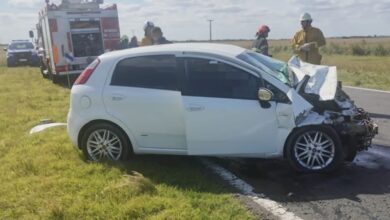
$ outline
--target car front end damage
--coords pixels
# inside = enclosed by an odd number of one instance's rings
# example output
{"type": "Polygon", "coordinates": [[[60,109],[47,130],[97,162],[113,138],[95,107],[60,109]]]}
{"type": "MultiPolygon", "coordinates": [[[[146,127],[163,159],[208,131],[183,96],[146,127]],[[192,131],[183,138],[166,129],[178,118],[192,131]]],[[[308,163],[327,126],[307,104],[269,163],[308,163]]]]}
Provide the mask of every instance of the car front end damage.
{"type": "Polygon", "coordinates": [[[319,97],[311,94],[302,94],[303,97],[313,105],[312,109],[302,114],[297,118],[296,122],[299,127],[316,124],[324,124],[333,127],[339,136],[345,150],[346,160],[353,160],[357,152],[366,150],[371,146],[373,138],[377,135],[379,130],[378,127],[370,117],[369,113],[363,109],[356,106],[354,102],[351,99],[342,89],[341,83],[339,83],[334,100],[320,101],[319,97]]]}
{"type": "Polygon", "coordinates": [[[353,100],[343,91],[341,82],[337,80],[337,68],[333,66],[326,66],[314,65],[303,62],[296,57],[292,57],[289,62],[290,69],[294,74],[298,82],[295,87],[297,93],[313,106],[300,113],[296,118],[296,126],[300,127],[312,125],[327,125],[332,127],[338,134],[346,152],[346,160],[352,160],[357,152],[368,149],[372,145],[372,140],[378,133],[378,127],[370,117],[370,115],[363,109],[356,106],[353,100]]]}
{"type": "Polygon", "coordinates": [[[366,150],[370,147],[372,143],[372,139],[378,134],[379,130],[378,126],[374,122],[370,117],[369,113],[362,108],[358,108],[346,93],[342,90],[341,85],[338,89],[335,101],[340,108],[341,111],[337,112],[339,114],[333,114],[330,119],[333,121],[333,126],[340,136],[343,143],[347,148],[350,152],[366,150]]]}

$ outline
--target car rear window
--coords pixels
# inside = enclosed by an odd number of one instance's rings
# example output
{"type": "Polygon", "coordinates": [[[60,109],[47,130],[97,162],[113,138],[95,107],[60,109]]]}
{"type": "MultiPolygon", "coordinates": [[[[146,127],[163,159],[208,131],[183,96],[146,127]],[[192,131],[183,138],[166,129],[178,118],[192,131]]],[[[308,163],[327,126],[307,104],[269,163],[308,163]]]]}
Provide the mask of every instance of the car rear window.
{"type": "Polygon", "coordinates": [[[116,67],[112,77],[111,84],[112,86],[116,86],[135,87],[156,89],[171,90],[178,90],[178,69],[177,62],[175,56],[171,55],[160,55],[156,56],[146,56],[131,58],[126,59],[119,62],[116,67]]]}
{"type": "Polygon", "coordinates": [[[16,50],[20,49],[18,50],[29,49],[34,49],[34,47],[32,43],[27,42],[25,43],[12,43],[9,47],[10,50],[16,50]]]}

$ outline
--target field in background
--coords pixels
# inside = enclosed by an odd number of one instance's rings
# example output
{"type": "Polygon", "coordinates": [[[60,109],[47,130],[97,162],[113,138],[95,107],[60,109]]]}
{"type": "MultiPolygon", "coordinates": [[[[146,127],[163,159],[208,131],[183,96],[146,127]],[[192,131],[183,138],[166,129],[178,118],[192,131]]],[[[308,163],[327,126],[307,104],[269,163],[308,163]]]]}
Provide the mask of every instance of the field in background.
{"type": "MultiPolygon", "coordinates": [[[[386,90],[390,90],[390,38],[361,38],[343,39],[327,39],[327,45],[322,50],[323,59],[322,63],[325,65],[337,66],[339,79],[346,85],[378,89],[386,90]]],[[[289,40],[269,40],[270,52],[275,58],[287,61],[293,54],[289,40]]],[[[238,41],[219,41],[217,42],[232,44],[247,48],[251,47],[253,41],[245,40],[238,41]]]]}
{"type": "Polygon", "coordinates": [[[41,78],[38,68],[7,68],[0,65],[0,219],[253,219],[250,213],[233,197],[230,189],[213,177],[196,159],[189,157],[143,156],[132,157],[128,162],[120,164],[101,164],[88,162],[71,144],[65,128],[58,128],[35,135],[28,135],[29,130],[42,119],[48,118],[58,122],[64,122],[69,108],[69,90],[41,78]]]}
{"type": "Polygon", "coordinates": [[[3,49],[5,46],[6,45],[1,45],[0,43],[0,67],[3,66],[7,65],[6,64],[6,62],[5,53],[3,49]]]}
{"type": "MultiPolygon", "coordinates": [[[[383,37],[381,38],[331,38],[327,39],[327,45],[321,48],[321,53],[329,55],[343,55],[366,56],[390,56],[390,37],[383,37]]],[[[284,39],[286,40],[269,40],[270,52],[271,54],[286,53],[293,53],[290,40],[284,39]]],[[[232,44],[240,46],[246,48],[251,48],[253,40],[224,40],[222,41],[216,41],[216,42],[232,44]]]]}

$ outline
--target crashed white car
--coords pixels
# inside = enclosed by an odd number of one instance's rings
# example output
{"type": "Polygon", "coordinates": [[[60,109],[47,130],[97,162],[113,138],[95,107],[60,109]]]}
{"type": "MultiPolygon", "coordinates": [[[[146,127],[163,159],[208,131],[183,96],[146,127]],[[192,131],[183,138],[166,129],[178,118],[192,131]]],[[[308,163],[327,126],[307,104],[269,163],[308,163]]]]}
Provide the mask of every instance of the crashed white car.
{"type": "Polygon", "coordinates": [[[145,154],[194,155],[254,158],[285,158],[293,169],[304,172],[332,171],[345,161],[352,161],[357,152],[370,146],[372,138],[377,134],[378,129],[364,110],[357,108],[343,91],[337,80],[336,67],[316,66],[301,62],[296,58],[291,59],[289,64],[235,46],[218,44],[201,44],[176,44],[145,47],[109,53],[98,57],[80,76],[71,90],[71,103],[68,119],[68,132],[74,144],[80,148],[89,159],[96,161],[126,159],[131,153],[145,154]]]}

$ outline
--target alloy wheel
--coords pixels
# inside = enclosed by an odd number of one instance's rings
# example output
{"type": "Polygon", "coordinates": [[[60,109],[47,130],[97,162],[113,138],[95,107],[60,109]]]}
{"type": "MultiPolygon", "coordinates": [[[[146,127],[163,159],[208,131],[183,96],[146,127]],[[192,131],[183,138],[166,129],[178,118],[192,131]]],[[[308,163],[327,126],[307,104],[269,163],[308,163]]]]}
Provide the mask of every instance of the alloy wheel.
{"type": "Polygon", "coordinates": [[[335,157],[335,146],[334,142],[330,136],[323,132],[319,131],[307,131],[299,136],[296,140],[294,147],[294,155],[298,163],[303,167],[309,170],[320,170],[330,165],[335,157]]]}
{"type": "Polygon", "coordinates": [[[90,134],[87,140],[87,150],[88,154],[92,160],[96,161],[100,161],[108,159],[109,160],[116,161],[120,160],[123,150],[123,146],[120,138],[116,134],[111,131],[107,129],[100,129],[95,131],[90,134]]]}

